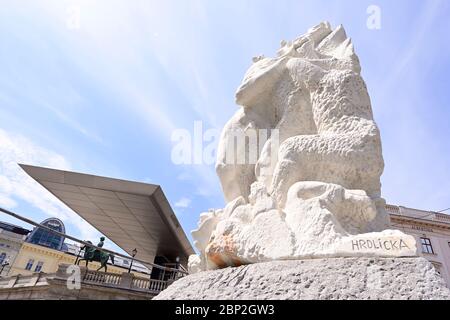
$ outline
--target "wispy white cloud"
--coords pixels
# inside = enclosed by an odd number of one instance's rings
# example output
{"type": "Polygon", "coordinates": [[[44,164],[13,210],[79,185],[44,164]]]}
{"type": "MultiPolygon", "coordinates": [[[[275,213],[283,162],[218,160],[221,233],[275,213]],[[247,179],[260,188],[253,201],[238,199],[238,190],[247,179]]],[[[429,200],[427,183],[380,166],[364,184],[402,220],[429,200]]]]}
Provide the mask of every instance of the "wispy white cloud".
{"type": "Polygon", "coordinates": [[[416,57],[424,48],[424,44],[428,44],[428,39],[434,30],[431,30],[442,5],[442,0],[430,1],[430,5],[426,6],[419,19],[413,24],[414,32],[414,37],[412,37],[408,46],[404,48],[402,54],[399,55],[395,65],[395,68],[389,72],[388,77],[384,80],[380,91],[385,94],[387,90],[397,90],[399,79],[401,82],[405,72],[411,65],[417,63],[416,57]]]}
{"type": "Polygon", "coordinates": [[[71,128],[75,130],[85,136],[85,137],[98,143],[104,143],[104,140],[99,136],[96,133],[92,132],[84,127],[79,123],[71,117],[62,111],[61,108],[58,108],[54,106],[49,103],[44,101],[40,104],[43,106],[54,113],[58,118],[71,128]]]}
{"type": "Polygon", "coordinates": [[[188,171],[184,171],[182,172],[177,176],[177,180],[182,181],[187,181],[193,178],[192,177],[192,176],[190,172],[188,171]]]}
{"type": "MultiPolygon", "coordinates": [[[[80,21],[80,30],[58,29],[65,46],[79,53],[72,61],[94,79],[108,86],[112,95],[123,97],[130,111],[138,113],[143,121],[147,121],[149,125],[160,128],[163,132],[177,127],[177,120],[183,120],[185,115],[195,114],[213,126],[218,126],[217,114],[227,108],[219,108],[224,100],[223,87],[223,78],[213,60],[213,47],[209,44],[214,38],[208,29],[207,14],[205,10],[206,3],[199,1],[182,2],[136,1],[132,5],[116,1],[106,3],[97,1],[79,1],[80,21]],[[181,107],[165,105],[165,99],[161,93],[161,77],[155,76],[161,73],[170,80],[173,93],[182,97],[188,102],[181,107]],[[191,28],[191,16],[195,16],[197,28],[191,28]],[[95,52],[95,58],[91,59],[91,52],[95,52]],[[128,45],[117,45],[124,42],[128,45]]],[[[61,4],[45,8],[46,12],[62,26],[67,18],[65,14],[65,6],[61,4]]]]}
{"type": "Polygon", "coordinates": [[[175,207],[180,208],[187,208],[189,207],[191,203],[191,199],[186,197],[182,197],[175,203],[175,207]]]}
{"type": "Polygon", "coordinates": [[[17,206],[17,202],[12,199],[11,197],[6,195],[0,194],[0,206],[4,207],[8,209],[11,209],[17,206]]]}
{"type": "MultiPolygon", "coordinates": [[[[95,65],[91,65],[89,60],[79,60],[77,64],[99,82],[105,85],[114,96],[124,102],[132,114],[137,114],[139,119],[155,134],[155,129],[164,137],[169,138],[171,133],[189,118],[204,121],[205,127],[220,127],[223,113],[227,113],[234,107],[224,106],[223,76],[219,72],[217,65],[212,59],[211,35],[206,27],[207,17],[204,7],[205,3],[196,0],[195,3],[183,4],[171,2],[155,2],[149,5],[144,2],[138,2],[133,6],[122,5],[117,2],[107,8],[94,4],[80,8],[83,19],[80,31],[87,40],[83,42],[82,49],[96,52],[97,56],[108,57],[106,61],[96,61],[95,65]],[[154,78],[151,71],[156,68],[170,79],[173,93],[182,96],[187,102],[186,106],[168,106],[161,92],[161,85],[158,78],[154,78]],[[195,11],[196,23],[206,26],[198,29],[185,28],[191,22],[186,19],[184,9],[195,11]],[[129,46],[117,46],[117,43],[126,40],[129,46]],[[112,22],[121,20],[128,23],[118,25],[112,22]],[[182,37],[178,34],[180,30],[185,30],[182,37]],[[172,16],[169,22],[166,16],[172,16]],[[147,21],[143,25],[140,21],[147,21]],[[136,73],[136,69],[143,72],[136,73]]],[[[198,186],[195,194],[203,196],[220,195],[220,187],[213,167],[204,165],[195,165],[185,169],[192,171],[198,186]]],[[[170,138],[166,140],[169,148],[171,143],[170,138]]]]}
{"type": "Polygon", "coordinates": [[[180,166],[182,171],[177,177],[179,181],[192,183],[195,187],[192,193],[198,196],[211,199],[214,198],[219,204],[223,199],[219,180],[216,173],[213,165],[208,165],[204,164],[200,165],[193,165],[186,165],[180,166]]]}

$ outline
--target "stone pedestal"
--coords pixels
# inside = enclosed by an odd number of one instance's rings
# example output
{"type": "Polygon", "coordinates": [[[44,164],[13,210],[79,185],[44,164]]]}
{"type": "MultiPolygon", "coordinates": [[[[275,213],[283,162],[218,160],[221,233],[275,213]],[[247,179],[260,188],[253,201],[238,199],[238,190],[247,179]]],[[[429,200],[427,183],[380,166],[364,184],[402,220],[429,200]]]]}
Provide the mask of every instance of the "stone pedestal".
{"type": "Polygon", "coordinates": [[[434,268],[426,259],[419,257],[407,258],[336,258],[301,260],[275,261],[209,271],[199,272],[179,279],[153,299],[211,299],[215,300],[266,299],[397,299],[450,299],[450,291],[445,285],[444,281],[434,268]]]}

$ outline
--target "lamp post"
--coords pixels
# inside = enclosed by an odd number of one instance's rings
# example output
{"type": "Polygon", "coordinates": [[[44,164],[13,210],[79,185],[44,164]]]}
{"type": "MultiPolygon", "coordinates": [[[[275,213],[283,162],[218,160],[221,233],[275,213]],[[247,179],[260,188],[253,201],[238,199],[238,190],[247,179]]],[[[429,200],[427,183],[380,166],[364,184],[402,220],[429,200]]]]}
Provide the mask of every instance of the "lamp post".
{"type": "Polygon", "coordinates": [[[180,258],[178,255],[175,260],[176,260],[176,264],[175,269],[176,269],[178,270],[174,272],[174,274],[173,278],[175,281],[178,277],[178,271],[180,263],[180,258]]]}
{"type": "Polygon", "coordinates": [[[81,254],[82,248],[80,245],[78,252],[75,262],[75,265],[77,265],[81,254]]]}
{"type": "Polygon", "coordinates": [[[2,262],[0,273],[0,275],[2,274],[5,267],[9,265],[9,263],[6,259],[4,262],[2,262]]]}
{"type": "Polygon", "coordinates": [[[133,266],[134,257],[135,257],[137,253],[137,249],[135,249],[137,248],[133,249],[132,254],[132,258],[128,271],[129,274],[131,272],[132,264],[133,266]]]}

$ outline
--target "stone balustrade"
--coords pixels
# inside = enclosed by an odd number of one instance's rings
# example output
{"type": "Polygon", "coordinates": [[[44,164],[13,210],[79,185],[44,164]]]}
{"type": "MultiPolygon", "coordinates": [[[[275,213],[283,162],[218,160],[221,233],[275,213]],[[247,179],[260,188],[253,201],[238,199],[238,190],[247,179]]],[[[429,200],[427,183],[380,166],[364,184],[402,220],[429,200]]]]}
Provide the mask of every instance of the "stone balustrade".
{"type": "Polygon", "coordinates": [[[421,210],[399,206],[387,204],[386,207],[386,211],[391,214],[417,219],[423,219],[430,220],[438,222],[446,223],[450,223],[450,215],[438,212],[421,210]]]}
{"type": "Polygon", "coordinates": [[[179,275],[170,276],[168,280],[161,280],[146,278],[130,273],[126,273],[118,274],[93,270],[89,270],[81,266],[79,275],[80,287],[78,290],[70,289],[68,285],[69,282],[73,283],[74,279],[73,272],[68,268],[72,265],[62,264],[54,274],[38,273],[26,276],[18,275],[0,279],[0,296],[7,300],[11,297],[20,298],[29,298],[39,291],[39,297],[60,299],[61,297],[64,299],[114,299],[118,298],[123,299],[150,299],[158,294],[169,286],[179,275]],[[48,288],[47,293],[42,295],[46,285],[48,288]]]}

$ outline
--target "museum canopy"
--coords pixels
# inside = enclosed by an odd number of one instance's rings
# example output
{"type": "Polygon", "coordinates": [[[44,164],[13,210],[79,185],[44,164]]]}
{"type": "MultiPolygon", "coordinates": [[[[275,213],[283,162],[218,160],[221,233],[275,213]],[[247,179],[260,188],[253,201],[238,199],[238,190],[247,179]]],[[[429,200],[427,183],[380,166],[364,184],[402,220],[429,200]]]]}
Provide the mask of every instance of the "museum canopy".
{"type": "Polygon", "coordinates": [[[194,251],[160,186],[156,185],[72,172],[20,164],[21,168],[29,175],[80,216],[129,254],[136,248],[138,253],[136,257],[152,263],[156,257],[164,257],[173,263],[179,256],[181,264],[186,264],[188,258],[194,251]]]}

